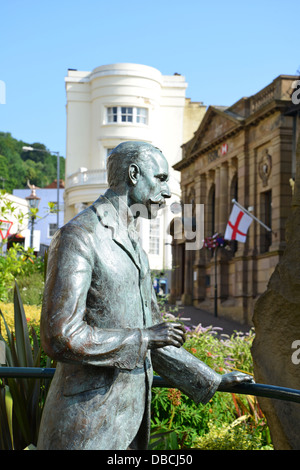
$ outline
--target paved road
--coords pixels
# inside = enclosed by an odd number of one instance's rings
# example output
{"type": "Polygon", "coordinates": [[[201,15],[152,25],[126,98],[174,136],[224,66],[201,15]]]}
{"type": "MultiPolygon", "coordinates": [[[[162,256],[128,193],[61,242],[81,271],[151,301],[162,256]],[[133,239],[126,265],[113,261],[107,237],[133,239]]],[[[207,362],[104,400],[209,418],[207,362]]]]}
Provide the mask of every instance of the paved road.
{"type": "Polygon", "coordinates": [[[178,315],[182,320],[185,319],[184,322],[187,326],[196,326],[200,324],[204,327],[214,326],[212,327],[222,328],[217,331],[221,334],[225,334],[230,335],[236,332],[242,332],[247,333],[252,327],[248,325],[243,325],[235,321],[226,318],[220,317],[216,317],[211,313],[207,311],[203,310],[190,306],[178,306],[178,315]]]}

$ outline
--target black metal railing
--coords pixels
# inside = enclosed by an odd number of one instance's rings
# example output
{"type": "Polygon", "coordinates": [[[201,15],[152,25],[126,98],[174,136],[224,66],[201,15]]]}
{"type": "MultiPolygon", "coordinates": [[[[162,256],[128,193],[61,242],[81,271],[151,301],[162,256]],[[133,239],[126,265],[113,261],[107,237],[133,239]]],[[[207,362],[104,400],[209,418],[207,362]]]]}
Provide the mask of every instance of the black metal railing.
{"type": "MultiPolygon", "coordinates": [[[[218,392],[222,392],[242,394],[264,397],[300,403],[300,390],[264,384],[250,383],[244,383],[225,389],[227,390],[218,389],[218,392]]],[[[22,367],[0,367],[0,378],[24,378],[47,379],[52,379],[55,372],[55,368],[22,367]]],[[[160,376],[153,376],[153,387],[168,388],[173,386],[160,376]]]]}

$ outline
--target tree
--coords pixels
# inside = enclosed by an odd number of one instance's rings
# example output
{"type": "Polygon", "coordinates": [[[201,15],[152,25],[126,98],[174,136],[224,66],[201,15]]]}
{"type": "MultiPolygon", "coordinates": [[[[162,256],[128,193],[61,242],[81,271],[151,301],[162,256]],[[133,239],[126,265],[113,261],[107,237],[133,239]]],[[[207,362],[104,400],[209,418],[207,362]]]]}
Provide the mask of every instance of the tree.
{"type": "Polygon", "coordinates": [[[4,184],[6,180],[7,181],[9,176],[8,167],[8,163],[6,157],[5,157],[2,155],[0,155],[0,187],[3,188],[4,188],[4,184]]]}
{"type": "MultiPolygon", "coordinates": [[[[28,179],[38,187],[44,187],[53,182],[57,177],[57,156],[49,154],[44,144],[38,143],[29,144],[20,140],[13,138],[10,133],[0,132],[0,175],[5,180],[0,180],[0,188],[4,187],[6,191],[11,192],[17,188],[26,188],[28,179]],[[41,150],[37,152],[35,151],[27,152],[23,151],[23,146],[29,146],[41,150]]],[[[60,156],[60,178],[64,180],[65,170],[65,159],[60,156]]]]}

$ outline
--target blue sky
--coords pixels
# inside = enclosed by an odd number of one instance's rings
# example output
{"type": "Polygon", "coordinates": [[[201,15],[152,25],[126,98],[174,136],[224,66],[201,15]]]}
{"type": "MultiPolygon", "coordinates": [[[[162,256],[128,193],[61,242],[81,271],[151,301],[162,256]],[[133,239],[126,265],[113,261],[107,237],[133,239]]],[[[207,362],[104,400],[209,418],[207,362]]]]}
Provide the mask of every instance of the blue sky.
{"type": "Polygon", "coordinates": [[[184,75],[188,84],[187,95],[193,101],[201,101],[206,105],[231,105],[243,96],[251,96],[281,74],[295,75],[300,68],[299,39],[299,23],[300,3],[295,0],[225,1],[179,0],[105,0],[0,0],[0,79],[6,86],[5,104],[0,104],[0,131],[9,132],[16,138],[30,143],[43,142],[51,151],[58,151],[65,156],[66,124],[66,100],[64,79],[68,68],[88,71],[102,65],[120,62],[138,63],[155,67],[165,75],[177,73],[184,75]]]}

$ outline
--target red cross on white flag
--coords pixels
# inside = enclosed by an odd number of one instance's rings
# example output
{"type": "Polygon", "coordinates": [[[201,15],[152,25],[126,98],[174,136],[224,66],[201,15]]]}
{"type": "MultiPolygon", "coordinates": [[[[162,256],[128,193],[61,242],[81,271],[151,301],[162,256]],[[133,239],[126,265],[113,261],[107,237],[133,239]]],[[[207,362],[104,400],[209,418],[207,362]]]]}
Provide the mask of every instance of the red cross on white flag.
{"type": "Polygon", "coordinates": [[[251,224],[253,219],[247,214],[241,208],[234,204],[225,232],[224,239],[229,240],[236,240],[245,243],[248,229],[251,224]]]}

